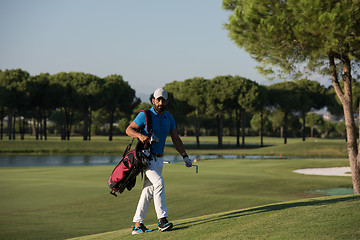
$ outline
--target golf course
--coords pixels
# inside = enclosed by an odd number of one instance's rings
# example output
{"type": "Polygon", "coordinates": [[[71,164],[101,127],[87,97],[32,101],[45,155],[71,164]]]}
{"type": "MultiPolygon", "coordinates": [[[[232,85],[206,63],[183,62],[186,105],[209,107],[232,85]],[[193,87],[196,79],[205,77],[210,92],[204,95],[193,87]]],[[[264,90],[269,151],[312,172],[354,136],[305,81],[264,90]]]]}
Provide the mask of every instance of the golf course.
{"type": "MultiPolygon", "coordinates": [[[[360,196],[351,194],[352,184],[350,176],[320,176],[295,173],[294,170],[308,168],[349,167],[349,162],[346,156],[346,142],[342,139],[308,139],[304,142],[300,139],[289,139],[286,145],[280,138],[264,138],[265,147],[259,147],[259,137],[247,137],[245,148],[236,147],[236,137],[224,137],[224,147],[218,148],[216,144],[216,137],[201,137],[201,149],[195,148],[195,138],[184,136],[183,140],[190,156],[221,155],[217,158],[201,158],[196,163],[199,167],[199,173],[195,173],[195,169],[178,165],[164,164],[163,176],[165,180],[166,195],[169,217],[174,226],[172,231],[161,233],[156,230],[156,217],[153,205],[149,209],[145,223],[147,227],[155,229],[155,231],[141,235],[141,239],[360,239],[360,217],[357,212],[360,206],[360,196]],[[237,158],[221,157],[222,155],[245,156],[237,158]],[[262,158],[258,156],[271,156],[271,158],[262,158]]],[[[2,190],[0,201],[0,239],[79,239],[83,240],[98,239],[135,239],[131,234],[132,219],[140,193],[143,181],[139,174],[135,188],[115,197],[109,194],[107,180],[115,165],[108,164],[96,166],[50,166],[28,167],[0,167],[0,186],[2,190]]],[[[104,137],[95,137],[90,141],[85,142],[75,137],[68,141],[61,141],[55,137],[51,137],[46,141],[36,141],[29,138],[14,141],[6,140],[0,141],[0,154],[4,156],[19,155],[29,156],[72,155],[109,155],[121,157],[122,152],[130,141],[128,137],[116,137],[111,143],[104,137]]],[[[166,148],[166,154],[176,154],[176,151],[170,143],[166,148]]]]}

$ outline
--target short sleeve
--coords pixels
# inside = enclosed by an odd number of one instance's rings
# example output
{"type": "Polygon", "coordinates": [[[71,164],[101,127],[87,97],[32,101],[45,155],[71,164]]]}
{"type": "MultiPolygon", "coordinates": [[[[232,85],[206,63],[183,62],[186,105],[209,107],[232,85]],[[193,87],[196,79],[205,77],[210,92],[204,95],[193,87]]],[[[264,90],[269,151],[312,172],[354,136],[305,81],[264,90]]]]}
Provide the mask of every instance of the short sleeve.
{"type": "Polygon", "coordinates": [[[136,124],[137,125],[141,128],[143,129],[145,127],[146,123],[146,117],[144,112],[142,111],[135,117],[134,121],[136,124]]]}

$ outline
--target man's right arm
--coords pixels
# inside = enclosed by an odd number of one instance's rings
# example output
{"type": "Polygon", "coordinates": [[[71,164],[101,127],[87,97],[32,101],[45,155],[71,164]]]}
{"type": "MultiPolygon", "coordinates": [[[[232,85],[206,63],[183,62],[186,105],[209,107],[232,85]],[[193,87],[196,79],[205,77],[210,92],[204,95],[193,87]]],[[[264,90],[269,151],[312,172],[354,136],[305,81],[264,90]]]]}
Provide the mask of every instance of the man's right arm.
{"type": "Polygon", "coordinates": [[[138,138],[141,142],[145,143],[149,141],[150,140],[148,136],[142,134],[138,131],[140,128],[134,121],[127,127],[126,132],[126,134],[130,137],[134,138],[138,138]]]}

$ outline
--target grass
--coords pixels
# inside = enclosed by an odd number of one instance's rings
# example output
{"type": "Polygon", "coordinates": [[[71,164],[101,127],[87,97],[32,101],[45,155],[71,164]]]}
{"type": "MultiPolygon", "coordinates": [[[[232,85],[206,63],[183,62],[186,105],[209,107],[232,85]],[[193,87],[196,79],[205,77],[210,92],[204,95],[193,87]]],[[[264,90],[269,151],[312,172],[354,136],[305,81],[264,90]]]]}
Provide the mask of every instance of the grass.
{"type": "MultiPolygon", "coordinates": [[[[358,216],[353,210],[360,208],[360,196],[337,196],[335,197],[326,197],[272,204],[232,211],[174,221],[175,226],[172,232],[168,232],[160,233],[156,231],[141,235],[141,239],[247,239],[360,239],[360,234],[358,216]]],[[[92,240],[135,239],[129,233],[129,229],[75,238],[72,240],[92,240]]]]}
{"type": "MultiPolygon", "coordinates": [[[[175,165],[164,165],[164,174],[168,207],[170,218],[176,225],[175,231],[161,234],[154,232],[146,235],[144,239],[239,239],[281,239],[316,239],[320,238],[359,239],[359,223],[354,212],[359,206],[359,196],[321,197],[315,190],[323,190],[335,188],[352,188],[351,177],[306,176],[291,172],[298,168],[348,166],[345,140],[327,139],[308,139],[304,142],[300,139],[288,138],[288,144],[283,144],[283,138],[264,138],[265,147],[259,147],[259,137],[247,137],[245,148],[236,147],[236,137],[223,137],[224,147],[217,148],[217,137],[200,137],[201,149],[196,149],[194,137],[182,137],[183,143],[193,143],[186,146],[188,153],[194,155],[202,154],[261,155],[310,157],[301,159],[232,159],[204,160],[199,162],[199,174],[195,174],[193,170],[175,165]]],[[[0,185],[2,192],[0,199],[0,239],[63,239],[77,237],[81,239],[128,239],[131,222],[141,189],[141,178],[134,189],[115,198],[110,195],[106,182],[114,166],[97,166],[95,167],[41,167],[19,168],[0,168],[0,185]]],[[[90,141],[82,141],[81,137],[72,137],[70,141],[60,141],[58,137],[51,137],[46,141],[37,141],[27,136],[26,140],[0,140],[0,155],[121,155],[126,146],[131,140],[127,137],[116,137],[110,143],[106,137],[95,137],[90,141]]],[[[155,228],[156,219],[154,209],[151,205],[145,223],[155,228]]],[[[178,154],[170,144],[166,149],[166,154],[178,154]]]]}
{"type": "MultiPolygon", "coordinates": [[[[247,137],[245,147],[236,147],[236,137],[224,137],[224,147],[221,149],[217,148],[215,144],[217,143],[215,137],[203,137],[203,143],[200,149],[196,149],[195,145],[191,146],[187,146],[190,152],[195,152],[198,154],[205,153],[209,151],[214,154],[224,154],[247,155],[261,155],[284,156],[311,157],[321,158],[326,157],[347,157],[346,142],[342,139],[321,139],[311,138],[304,141],[299,138],[289,138],[286,145],[283,143],[283,139],[267,137],[264,138],[264,147],[260,146],[258,137],[247,137]]],[[[185,138],[185,140],[195,141],[193,138],[185,138]]]]}
{"type": "MultiPolygon", "coordinates": [[[[352,188],[351,177],[306,176],[291,172],[298,168],[348,166],[348,160],[344,159],[220,159],[199,161],[199,174],[195,174],[193,170],[178,165],[164,165],[164,175],[166,186],[166,195],[170,220],[177,224],[177,231],[165,233],[160,238],[171,239],[237,239],[237,234],[242,233],[243,238],[260,239],[276,238],[287,239],[302,236],[314,239],[319,236],[345,236],[349,239],[359,239],[359,222],[355,213],[359,206],[359,197],[345,196],[339,198],[309,199],[324,196],[319,194],[310,194],[310,190],[336,188],[352,188]],[[234,226],[240,230],[233,231],[234,226]],[[336,224],[334,229],[331,224],[336,224]]],[[[0,168],[0,187],[2,191],[0,202],[0,239],[63,239],[112,232],[94,239],[116,239],[129,237],[131,222],[141,190],[141,178],[133,190],[125,193],[116,198],[110,195],[106,182],[114,166],[98,166],[94,167],[44,167],[22,168],[0,168]]],[[[155,212],[152,205],[147,215],[146,224],[153,227],[156,222],[155,212]]],[[[160,235],[154,232],[148,235],[149,239],[158,239],[160,235]]]]}
{"type": "MultiPolygon", "coordinates": [[[[193,143],[197,140],[193,137],[182,137],[183,143],[192,143],[185,145],[189,154],[220,154],[243,155],[264,155],[310,157],[322,158],[325,157],[333,157],[342,158],[347,157],[346,142],[342,139],[308,139],[304,142],[299,138],[289,138],[287,144],[283,144],[283,139],[267,137],[264,138],[265,147],[260,147],[259,143],[260,141],[259,137],[245,137],[246,144],[244,148],[236,146],[236,137],[224,137],[223,140],[224,145],[221,149],[217,147],[217,137],[200,137],[201,145],[199,150],[193,143]]],[[[67,154],[94,155],[121,155],[126,147],[131,141],[130,137],[123,136],[114,138],[110,143],[106,137],[93,137],[91,141],[82,141],[82,137],[72,137],[70,141],[62,141],[57,137],[49,137],[47,141],[35,140],[27,136],[26,140],[0,140],[0,155],[63,155],[67,154]]],[[[175,148],[170,144],[166,148],[166,154],[177,154],[175,148]]],[[[171,142],[170,137],[167,142],[171,142]]]]}
{"type": "Polygon", "coordinates": [[[69,140],[61,141],[59,137],[48,137],[48,140],[37,140],[28,137],[24,140],[4,140],[0,141],[0,155],[62,155],[66,154],[91,155],[99,154],[116,155],[121,154],[125,148],[127,144],[131,142],[130,138],[126,137],[119,137],[110,142],[107,138],[103,137],[96,137],[91,141],[83,141],[81,137],[73,137],[69,140]]]}

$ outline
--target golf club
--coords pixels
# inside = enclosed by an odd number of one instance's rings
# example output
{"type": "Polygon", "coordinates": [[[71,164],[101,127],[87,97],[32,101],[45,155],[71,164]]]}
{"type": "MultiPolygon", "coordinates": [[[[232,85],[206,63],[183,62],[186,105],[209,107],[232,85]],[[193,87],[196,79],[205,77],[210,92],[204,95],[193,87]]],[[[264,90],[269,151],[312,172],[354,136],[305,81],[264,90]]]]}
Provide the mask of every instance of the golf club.
{"type": "MultiPolygon", "coordinates": [[[[185,166],[185,164],[172,162],[167,161],[163,161],[164,163],[171,164],[181,165],[185,166]]],[[[192,166],[196,167],[196,173],[198,173],[198,165],[196,165],[192,164],[192,166]]]]}

